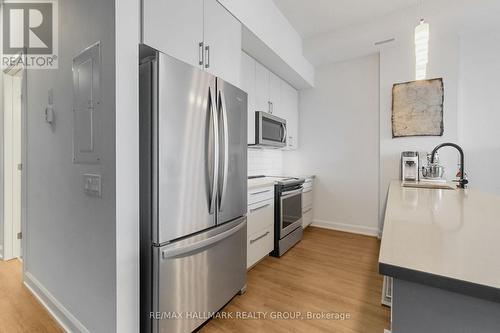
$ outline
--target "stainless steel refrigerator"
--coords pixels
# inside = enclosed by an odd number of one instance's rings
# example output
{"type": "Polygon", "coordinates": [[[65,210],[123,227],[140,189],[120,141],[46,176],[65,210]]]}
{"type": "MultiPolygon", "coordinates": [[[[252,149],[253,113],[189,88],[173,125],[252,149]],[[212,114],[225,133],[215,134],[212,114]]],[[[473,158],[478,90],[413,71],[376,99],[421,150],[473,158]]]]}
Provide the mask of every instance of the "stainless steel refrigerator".
{"type": "Polygon", "coordinates": [[[211,314],[220,309],[239,292],[244,290],[246,283],[247,139],[247,94],[234,86],[204,71],[186,64],[167,55],[155,51],[152,55],[142,60],[139,67],[140,81],[140,114],[141,232],[141,332],[190,332],[202,324],[211,314]]]}

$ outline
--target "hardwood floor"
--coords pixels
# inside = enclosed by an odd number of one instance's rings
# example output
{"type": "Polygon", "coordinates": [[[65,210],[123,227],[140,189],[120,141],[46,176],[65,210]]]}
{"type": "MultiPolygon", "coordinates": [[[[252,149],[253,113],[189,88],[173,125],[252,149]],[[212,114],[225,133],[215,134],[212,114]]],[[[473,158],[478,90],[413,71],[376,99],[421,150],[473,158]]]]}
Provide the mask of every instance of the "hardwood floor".
{"type": "MultiPolygon", "coordinates": [[[[377,268],[379,241],[375,238],[310,227],[305,230],[304,239],[281,258],[266,258],[249,271],[247,292],[241,296],[237,296],[222,310],[226,313],[236,316],[238,312],[256,316],[258,312],[266,312],[268,319],[226,319],[214,318],[201,329],[200,333],[225,332],[251,333],[260,332],[272,333],[303,332],[307,333],[320,332],[351,333],[382,333],[384,328],[389,328],[390,309],[380,305],[382,281],[377,268]],[[309,319],[281,320],[273,317],[301,311],[300,317],[310,312],[317,314],[340,313],[351,316],[344,320],[309,319]]],[[[62,332],[61,328],[23,285],[21,281],[21,263],[15,259],[7,262],[0,261],[0,333],[33,332],[62,332]]]]}
{"type": "Polygon", "coordinates": [[[63,332],[59,325],[54,321],[50,315],[45,309],[22,283],[22,264],[17,260],[12,260],[8,261],[0,261],[0,333],[37,332],[43,333],[44,332],[63,332]]]}
{"type": "Polygon", "coordinates": [[[333,312],[349,314],[349,318],[344,320],[322,319],[309,320],[305,319],[288,320],[270,319],[228,319],[214,318],[199,331],[203,333],[222,332],[237,332],[241,333],[268,332],[284,333],[289,332],[383,333],[385,328],[389,328],[390,310],[380,304],[382,283],[382,278],[378,273],[378,263],[379,241],[375,238],[310,227],[305,230],[304,239],[281,258],[266,258],[249,271],[247,291],[244,295],[235,297],[222,311],[236,316],[238,311],[247,312],[266,312],[268,317],[279,312],[301,312],[301,316],[309,312],[321,314],[333,312]]]}

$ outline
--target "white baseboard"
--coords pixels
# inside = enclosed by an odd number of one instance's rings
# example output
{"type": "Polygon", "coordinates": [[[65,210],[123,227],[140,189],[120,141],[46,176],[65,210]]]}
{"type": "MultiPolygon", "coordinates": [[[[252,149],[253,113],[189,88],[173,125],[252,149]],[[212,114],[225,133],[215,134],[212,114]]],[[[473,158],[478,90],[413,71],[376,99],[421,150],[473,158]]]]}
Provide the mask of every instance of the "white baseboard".
{"type": "Polygon", "coordinates": [[[24,277],[24,284],[66,332],[79,332],[86,333],[90,331],[60,303],[39,281],[28,272],[25,272],[24,277]]]}
{"type": "Polygon", "coordinates": [[[328,229],[358,234],[378,237],[379,233],[379,229],[375,227],[370,227],[348,224],[338,223],[330,221],[319,220],[315,219],[312,223],[311,226],[328,229]]]}

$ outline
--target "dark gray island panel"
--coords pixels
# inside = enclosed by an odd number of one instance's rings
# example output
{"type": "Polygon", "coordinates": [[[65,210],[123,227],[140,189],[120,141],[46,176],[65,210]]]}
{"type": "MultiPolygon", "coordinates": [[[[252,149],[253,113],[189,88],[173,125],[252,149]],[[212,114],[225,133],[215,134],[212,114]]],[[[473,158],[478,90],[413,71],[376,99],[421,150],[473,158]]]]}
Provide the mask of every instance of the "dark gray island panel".
{"type": "Polygon", "coordinates": [[[490,301],[420,284],[397,279],[393,279],[392,313],[392,333],[492,333],[500,333],[500,303],[490,301]]]}

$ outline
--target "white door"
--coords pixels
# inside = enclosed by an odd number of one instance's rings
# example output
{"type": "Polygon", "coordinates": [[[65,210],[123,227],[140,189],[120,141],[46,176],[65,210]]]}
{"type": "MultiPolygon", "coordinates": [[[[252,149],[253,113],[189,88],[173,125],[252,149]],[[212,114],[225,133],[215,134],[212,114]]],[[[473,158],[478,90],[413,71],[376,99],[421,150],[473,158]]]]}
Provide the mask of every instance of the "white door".
{"type": "Polygon", "coordinates": [[[203,0],[143,0],[143,43],[194,66],[202,67],[202,46],[199,44],[203,42],[203,0]]]}
{"type": "Polygon", "coordinates": [[[269,87],[269,79],[270,71],[258,62],[256,62],[255,69],[255,84],[256,88],[255,93],[255,111],[259,111],[270,112],[269,87]]]}
{"type": "Polygon", "coordinates": [[[204,19],[205,69],[209,72],[236,86],[240,86],[241,54],[241,23],[233,16],[221,5],[215,0],[205,0],[204,5],[204,19]]]}
{"type": "Polygon", "coordinates": [[[255,69],[256,63],[254,59],[242,51],[241,62],[241,82],[240,86],[248,95],[248,126],[248,144],[255,144],[255,91],[256,87],[255,80],[255,69]]]}
{"type": "Polygon", "coordinates": [[[281,90],[282,80],[274,73],[270,72],[269,77],[269,98],[271,102],[271,108],[272,114],[285,119],[285,115],[281,107],[281,90]]]}
{"type": "Polygon", "coordinates": [[[4,74],[4,136],[3,140],[4,150],[4,233],[4,260],[21,257],[21,241],[18,236],[21,232],[21,134],[21,108],[22,76],[13,76],[4,74]]]}

